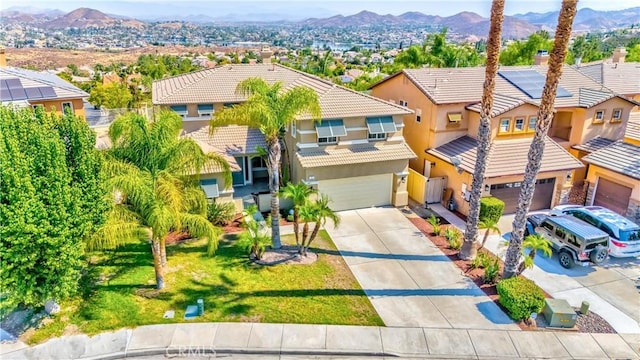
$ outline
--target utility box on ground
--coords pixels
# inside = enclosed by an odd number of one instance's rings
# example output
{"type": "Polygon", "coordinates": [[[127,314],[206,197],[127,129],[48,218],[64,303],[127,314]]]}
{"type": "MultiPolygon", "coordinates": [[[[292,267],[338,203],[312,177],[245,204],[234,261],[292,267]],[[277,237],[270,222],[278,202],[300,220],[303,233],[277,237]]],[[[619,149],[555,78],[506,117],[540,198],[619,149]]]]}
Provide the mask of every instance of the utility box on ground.
{"type": "Polygon", "coordinates": [[[542,312],[550,327],[559,327],[570,328],[574,327],[577,319],[577,314],[567,301],[562,299],[546,299],[542,312]]]}

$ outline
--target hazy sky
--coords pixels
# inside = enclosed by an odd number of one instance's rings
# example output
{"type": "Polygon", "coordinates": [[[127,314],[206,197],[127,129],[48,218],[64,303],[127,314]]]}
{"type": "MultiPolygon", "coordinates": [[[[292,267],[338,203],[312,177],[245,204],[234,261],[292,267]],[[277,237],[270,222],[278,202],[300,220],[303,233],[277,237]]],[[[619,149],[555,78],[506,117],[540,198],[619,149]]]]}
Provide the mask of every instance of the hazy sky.
{"type": "MultiPolygon", "coordinates": [[[[419,11],[427,14],[447,16],[463,11],[472,11],[488,17],[491,1],[487,0],[434,0],[412,1],[377,0],[308,0],[292,0],[288,1],[256,0],[249,1],[235,0],[218,1],[192,0],[130,0],[126,1],[110,0],[86,0],[82,1],[44,0],[0,0],[0,8],[31,6],[68,11],[81,7],[90,7],[109,13],[141,18],[147,18],[157,16],[177,15],[181,16],[202,14],[211,15],[222,15],[232,13],[281,13],[284,19],[295,20],[308,17],[322,17],[338,14],[349,15],[364,10],[397,15],[407,11],[419,11]]],[[[505,14],[554,11],[560,8],[561,0],[506,0],[505,14]]],[[[638,0],[582,0],[578,3],[579,8],[589,7],[598,10],[618,10],[639,5],[638,0]]]]}

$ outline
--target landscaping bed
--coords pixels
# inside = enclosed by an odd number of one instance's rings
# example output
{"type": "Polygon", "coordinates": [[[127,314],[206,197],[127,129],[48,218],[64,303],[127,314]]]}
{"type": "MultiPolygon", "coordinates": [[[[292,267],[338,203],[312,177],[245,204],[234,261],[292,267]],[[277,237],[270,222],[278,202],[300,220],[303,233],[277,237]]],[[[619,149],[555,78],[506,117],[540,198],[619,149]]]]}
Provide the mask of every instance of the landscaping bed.
{"type": "MultiPolygon", "coordinates": [[[[496,283],[485,283],[484,276],[485,269],[480,268],[473,268],[470,261],[460,259],[458,256],[458,250],[451,249],[448,242],[444,236],[434,236],[432,226],[425,220],[419,217],[407,217],[411,222],[426,236],[471,280],[498,306],[507,313],[505,308],[498,301],[499,297],[496,283]]],[[[598,315],[591,311],[586,314],[581,314],[577,311],[578,316],[576,326],[577,332],[590,333],[615,333],[615,331],[607,321],[598,315]]],[[[536,324],[528,324],[523,321],[518,322],[519,327],[524,330],[534,330],[538,328],[543,328],[548,326],[542,314],[536,318],[536,324]]],[[[477,255],[484,254],[492,259],[497,257],[486,249],[480,249],[477,255]]],[[[504,264],[502,260],[498,258],[499,264],[499,273],[501,274],[503,270],[504,264]]],[[[545,298],[554,298],[549,294],[544,292],[545,298]]]]}

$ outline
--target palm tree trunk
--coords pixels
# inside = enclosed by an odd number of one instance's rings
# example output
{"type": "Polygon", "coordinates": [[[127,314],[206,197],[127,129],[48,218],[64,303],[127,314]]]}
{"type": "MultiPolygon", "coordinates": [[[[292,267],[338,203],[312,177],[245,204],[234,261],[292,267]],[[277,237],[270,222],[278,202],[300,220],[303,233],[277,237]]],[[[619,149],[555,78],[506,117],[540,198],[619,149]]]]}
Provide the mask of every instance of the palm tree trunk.
{"type": "Polygon", "coordinates": [[[271,218],[272,244],[273,248],[278,249],[282,246],[280,237],[279,216],[279,173],[281,158],[281,148],[280,141],[277,139],[270,141],[268,145],[269,149],[268,158],[269,162],[270,174],[269,188],[271,193],[271,218]]]}
{"type": "Polygon", "coordinates": [[[483,240],[478,250],[483,248],[485,245],[488,239],[489,234],[490,230],[488,229],[486,229],[486,231],[484,235],[483,240]]]}
{"type": "Polygon", "coordinates": [[[302,236],[301,241],[301,245],[300,254],[304,256],[306,256],[306,252],[305,249],[306,243],[308,240],[309,227],[308,222],[305,222],[303,226],[302,236]]]}
{"type": "Polygon", "coordinates": [[[481,103],[480,126],[479,124],[477,155],[471,187],[471,193],[463,245],[458,255],[461,259],[472,260],[477,256],[477,243],[480,203],[488,154],[491,143],[491,114],[494,98],[495,79],[498,69],[504,6],[504,0],[494,0],[491,9],[491,21],[487,46],[487,58],[483,94],[481,103]]]}
{"type": "Polygon", "coordinates": [[[509,278],[517,274],[517,267],[520,259],[522,243],[526,224],[526,216],[529,210],[535,187],[536,178],[541,165],[546,137],[553,118],[553,112],[557,86],[562,73],[562,69],[565,59],[573,22],[577,9],[577,0],[563,0],[558,19],[553,50],[550,56],[546,80],[538,112],[538,121],[535,134],[528,155],[528,160],[523,181],[521,188],[511,236],[505,259],[503,278],[509,278]]]}
{"type": "Polygon", "coordinates": [[[163,267],[161,263],[161,246],[159,240],[152,240],[151,243],[152,252],[156,279],[156,289],[162,289],[165,287],[164,278],[164,271],[163,267]]]}
{"type": "Polygon", "coordinates": [[[294,204],[294,212],[293,216],[294,220],[293,227],[295,235],[295,239],[296,243],[297,246],[300,247],[299,230],[299,225],[298,220],[299,222],[299,213],[297,208],[294,204]]]}
{"type": "Polygon", "coordinates": [[[160,239],[160,250],[161,266],[164,267],[165,267],[167,263],[166,246],[166,241],[165,237],[164,237],[160,239]]]}
{"type": "Polygon", "coordinates": [[[305,257],[311,243],[314,241],[318,234],[321,226],[321,222],[319,221],[317,221],[313,230],[306,245],[305,253],[305,257]]]}

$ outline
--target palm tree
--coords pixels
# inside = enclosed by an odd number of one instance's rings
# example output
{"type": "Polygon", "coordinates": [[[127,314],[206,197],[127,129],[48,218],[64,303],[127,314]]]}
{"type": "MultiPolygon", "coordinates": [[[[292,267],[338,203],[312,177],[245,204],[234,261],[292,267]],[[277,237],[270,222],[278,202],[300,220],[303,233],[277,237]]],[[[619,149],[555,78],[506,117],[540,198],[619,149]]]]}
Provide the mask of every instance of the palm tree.
{"type": "Polygon", "coordinates": [[[577,0],[563,0],[558,19],[553,49],[550,55],[548,70],[540,104],[537,115],[538,119],[534,136],[528,154],[528,161],[525,171],[524,179],[521,186],[511,237],[505,259],[503,278],[509,278],[517,274],[518,267],[526,222],[526,218],[533,196],[537,174],[540,168],[545,144],[545,139],[553,117],[554,104],[558,83],[561,76],[572,29],[572,24],[577,10],[577,0]]]}
{"type": "Polygon", "coordinates": [[[310,195],[316,192],[314,189],[302,183],[294,184],[288,183],[285,187],[281,189],[281,195],[285,198],[291,199],[293,202],[293,224],[295,236],[296,244],[298,246],[300,246],[299,231],[299,217],[300,219],[299,211],[300,207],[304,206],[309,200],[310,195]]]}
{"type": "Polygon", "coordinates": [[[314,120],[319,120],[321,115],[320,107],[317,93],[308,87],[298,86],[284,90],[282,82],[277,82],[271,85],[261,78],[249,78],[244,80],[237,85],[236,92],[249,98],[243,104],[226,109],[215,115],[211,122],[211,132],[215,131],[216,127],[233,124],[244,125],[258,129],[264,134],[267,145],[267,165],[269,176],[269,187],[271,195],[272,246],[277,249],[281,247],[279,221],[279,196],[281,157],[282,153],[281,142],[281,137],[287,127],[302,113],[309,113],[314,120]]]}
{"type": "Polygon", "coordinates": [[[330,209],[329,204],[330,200],[327,195],[322,194],[315,202],[310,202],[300,209],[301,217],[304,222],[303,230],[301,255],[306,257],[306,255],[311,243],[315,240],[321,227],[325,225],[328,219],[332,220],[335,226],[339,226],[340,219],[337,213],[330,209]],[[309,222],[314,222],[315,224],[311,234],[307,236],[309,227],[309,222]]]}
{"type": "Polygon", "coordinates": [[[536,254],[538,250],[542,251],[547,257],[551,256],[552,250],[551,246],[551,242],[539,234],[532,234],[525,237],[522,247],[530,249],[528,254],[525,258],[520,264],[518,268],[518,274],[520,274],[527,268],[533,267],[536,254]]]}
{"type": "Polygon", "coordinates": [[[501,235],[501,232],[498,226],[498,222],[495,219],[491,218],[483,218],[479,223],[479,229],[484,229],[486,230],[484,234],[483,240],[478,250],[483,248],[485,245],[490,233],[493,232],[498,234],[501,235]]]}
{"type": "Polygon", "coordinates": [[[215,163],[224,168],[227,182],[232,181],[228,164],[221,155],[203,153],[199,145],[190,139],[178,138],[182,128],[182,120],[175,112],[160,112],[155,122],[149,122],[141,115],[129,113],[117,118],[108,130],[113,146],[107,153],[107,161],[105,169],[110,178],[107,184],[115,196],[112,208],[109,212],[107,224],[100,231],[100,236],[89,246],[93,248],[114,248],[143,234],[150,239],[158,290],[164,288],[164,267],[166,263],[166,237],[171,231],[186,230],[193,236],[208,239],[208,253],[212,254],[216,250],[219,230],[206,219],[206,199],[197,179],[201,168],[210,163],[215,163]]]}
{"type": "Polygon", "coordinates": [[[476,163],[473,176],[469,206],[463,245],[459,253],[459,258],[472,261],[477,255],[477,246],[478,226],[481,198],[487,159],[491,143],[491,114],[493,106],[495,82],[495,78],[498,70],[504,7],[504,0],[494,0],[491,9],[491,21],[487,49],[487,59],[485,73],[485,79],[481,107],[480,121],[477,138],[478,142],[476,163]]]}

